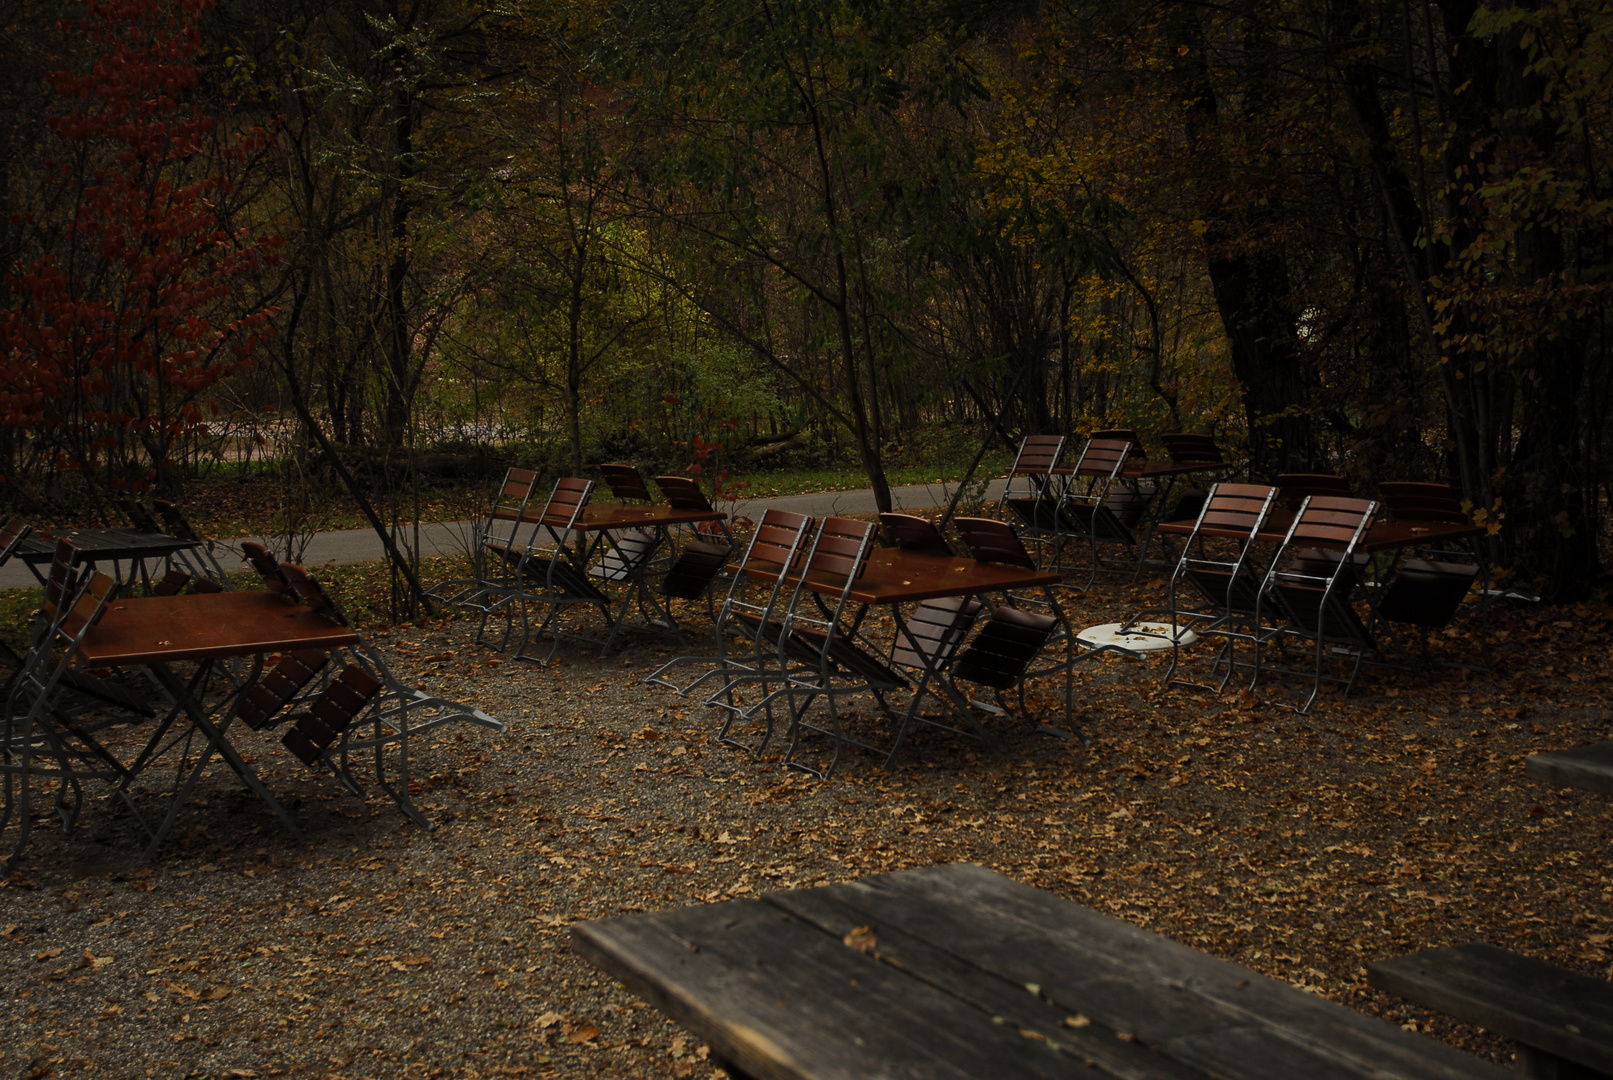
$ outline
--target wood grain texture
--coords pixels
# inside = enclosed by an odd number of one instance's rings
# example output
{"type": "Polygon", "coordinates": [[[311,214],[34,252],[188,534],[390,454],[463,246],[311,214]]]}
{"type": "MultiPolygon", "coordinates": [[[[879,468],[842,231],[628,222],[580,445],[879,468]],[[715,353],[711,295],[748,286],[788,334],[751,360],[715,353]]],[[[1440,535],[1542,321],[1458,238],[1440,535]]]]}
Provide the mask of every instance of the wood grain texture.
{"type": "Polygon", "coordinates": [[[1613,1073],[1613,984],[1480,942],[1429,950],[1372,964],[1368,966],[1369,984],[1435,1010],[1604,1073],[1613,1073]]]}
{"type": "Polygon", "coordinates": [[[1533,754],[1526,760],[1525,771],[1531,777],[1557,786],[1577,788],[1607,794],[1613,794],[1613,743],[1604,743],[1566,750],[1533,754]]]}
{"type": "Polygon", "coordinates": [[[1383,1078],[1446,1080],[1509,1076],[1493,1065],[968,863],[874,876],[851,883],[574,926],[573,947],[753,1076],[769,1078],[1103,1076],[1141,1080],[1383,1078]],[[871,927],[875,944],[866,954],[842,943],[847,932],[871,927]]]}
{"type": "Polygon", "coordinates": [[[333,623],[307,607],[268,590],[121,599],[113,601],[99,623],[87,633],[79,651],[85,665],[104,666],[157,663],[311,649],[330,650],[359,643],[356,632],[333,623]]]}

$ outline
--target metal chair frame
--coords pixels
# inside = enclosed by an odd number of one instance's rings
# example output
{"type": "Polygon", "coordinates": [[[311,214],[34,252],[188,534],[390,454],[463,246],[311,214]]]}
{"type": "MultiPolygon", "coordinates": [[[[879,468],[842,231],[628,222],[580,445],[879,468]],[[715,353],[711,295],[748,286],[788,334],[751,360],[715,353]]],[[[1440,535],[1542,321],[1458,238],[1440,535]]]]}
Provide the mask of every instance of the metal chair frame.
{"type": "Polygon", "coordinates": [[[1172,626],[1172,658],[1163,679],[1166,685],[1223,691],[1236,669],[1236,648],[1240,641],[1256,645],[1255,665],[1258,672],[1258,644],[1270,631],[1262,623],[1261,594],[1263,575],[1254,562],[1256,539],[1272,512],[1277,496],[1276,488],[1260,485],[1219,483],[1211,487],[1170,578],[1166,608],[1147,610],[1129,618],[1121,628],[1129,633],[1136,624],[1156,618],[1168,620],[1172,626]],[[1182,662],[1181,639],[1185,631],[1224,638],[1222,647],[1211,666],[1211,677],[1225,665],[1225,672],[1218,685],[1197,684],[1174,678],[1182,662]],[[1237,544],[1233,559],[1212,557],[1203,530],[1207,528],[1236,529],[1245,533],[1241,540],[1224,542],[1237,544]],[[1187,607],[1182,596],[1184,586],[1192,589],[1203,603],[1187,607]]]}
{"type": "Polygon", "coordinates": [[[512,570],[508,555],[521,549],[520,534],[530,524],[535,531],[536,525],[526,521],[527,510],[537,490],[541,474],[537,471],[511,466],[507,471],[484,519],[472,533],[471,577],[452,579],[437,583],[426,594],[443,600],[453,606],[486,613],[489,592],[501,594],[510,583],[512,570]]]}
{"type": "Polygon", "coordinates": [[[759,632],[761,627],[776,625],[780,602],[788,603],[794,587],[788,580],[791,569],[798,565],[815,524],[813,517],[770,508],[753,534],[735,573],[716,621],[717,655],[676,657],[656,669],[644,681],[670,687],[684,697],[714,681],[719,685],[702,700],[704,704],[727,711],[717,739],[759,755],[774,734],[773,696],[769,690],[789,679],[791,665],[778,663],[778,649],[759,632]],[[754,746],[729,736],[735,721],[756,711],[734,697],[737,686],[759,683],[764,696],[760,708],[767,713],[767,728],[754,746]],[[754,563],[766,563],[781,570],[765,589],[765,598],[758,602],[746,598],[755,580],[745,570],[754,563]],[[709,669],[681,688],[667,676],[673,668],[689,664],[710,665],[709,669]],[[748,650],[736,652],[730,650],[730,640],[748,644],[748,650]]]}
{"type": "Polygon", "coordinates": [[[1091,568],[1086,587],[1091,587],[1099,573],[1130,574],[1134,581],[1141,570],[1143,552],[1130,527],[1119,515],[1116,502],[1123,487],[1128,500],[1138,500],[1138,517],[1151,499],[1152,491],[1145,496],[1136,482],[1126,482],[1122,476],[1135,444],[1126,438],[1094,438],[1089,440],[1057,504],[1055,515],[1054,567],[1061,569],[1064,545],[1072,539],[1084,538],[1090,547],[1091,568]],[[1100,553],[1100,544],[1121,544],[1134,554],[1128,570],[1104,566],[1100,553]]]}
{"type": "Polygon", "coordinates": [[[551,663],[563,638],[599,644],[603,642],[560,629],[559,619],[566,610],[581,605],[598,609],[608,629],[614,626],[610,598],[590,581],[586,571],[591,548],[586,530],[580,527],[594,488],[594,481],[563,476],[557,480],[526,545],[517,553],[507,553],[505,558],[515,564],[508,581],[490,588],[475,640],[484,644],[486,624],[493,614],[502,614],[507,622],[500,648],[507,646],[512,627],[510,621],[518,611],[523,632],[513,657],[544,664],[551,663]],[[553,639],[548,653],[542,657],[527,654],[532,639],[547,636],[553,639]],[[547,610],[543,621],[533,628],[530,610],[533,606],[547,610]]]}
{"type": "MultiPolygon", "coordinates": [[[[1379,648],[1368,626],[1362,622],[1349,601],[1356,579],[1354,556],[1378,511],[1377,501],[1332,496],[1310,495],[1305,498],[1267,572],[1260,593],[1284,622],[1264,640],[1275,640],[1281,651],[1287,640],[1297,639],[1311,643],[1314,661],[1311,693],[1295,712],[1308,715],[1324,681],[1340,682],[1347,697],[1354,687],[1364,663],[1379,656],[1379,648]],[[1298,544],[1319,545],[1337,556],[1328,572],[1319,574],[1313,566],[1294,567],[1301,554],[1298,544]],[[1323,668],[1329,653],[1354,660],[1347,676],[1328,676],[1323,668]]],[[[1262,670],[1257,658],[1255,676],[1257,681],[1262,670]]],[[[1269,664],[1266,671],[1285,671],[1269,664]]]]}
{"type": "Polygon", "coordinates": [[[1062,485],[1055,473],[1067,444],[1066,436],[1041,435],[1022,438],[997,507],[996,517],[1005,522],[1014,517],[1039,549],[1056,546],[1058,535],[1057,507],[1062,485]]]}

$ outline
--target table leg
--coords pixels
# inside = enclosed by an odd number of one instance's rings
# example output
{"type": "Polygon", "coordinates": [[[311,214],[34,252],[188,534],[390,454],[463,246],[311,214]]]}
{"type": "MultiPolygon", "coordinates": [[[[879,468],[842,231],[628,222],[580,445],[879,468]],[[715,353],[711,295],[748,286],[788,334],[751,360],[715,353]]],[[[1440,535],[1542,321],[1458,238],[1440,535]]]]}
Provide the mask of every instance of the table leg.
{"type": "MultiPolygon", "coordinates": [[[[237,693],[221,723],[214,724],[183,682],[164,664],[154,664],[151,669],[159,681],[175,698],[196,727],[207,737],[207,742],[197,762],[173,797],[168,812],[143,855],[144,860],[151,858],[175,823],[179,810],[188,800],[203,770],[216,752],[255,794],[269,806],[292,835],[300,841],[304,838],[296,824],[227,740],[226,733],[235,716],[242,697],[237,693]]],[[[262,668],[262,657],[258,656],[246,686],[254,686],[262,668]]]]}

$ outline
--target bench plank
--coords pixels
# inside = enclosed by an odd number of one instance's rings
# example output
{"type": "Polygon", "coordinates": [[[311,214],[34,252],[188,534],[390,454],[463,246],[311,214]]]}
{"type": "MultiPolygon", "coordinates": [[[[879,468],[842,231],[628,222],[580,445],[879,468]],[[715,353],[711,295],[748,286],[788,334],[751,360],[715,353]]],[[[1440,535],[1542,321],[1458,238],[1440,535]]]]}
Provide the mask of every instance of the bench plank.
{"type": "Polygon", "coordinates": [[[1370,985],[1534,1048],[1605,1073],[1613,1073],[1613,984],[1482,943],[1474,943],[1424,951],[1367,965],[1370,985]]]}
{"type": "Polygon", "coordinates": [[[1613,743],[1604,743],[1567,750],[1533,754],[1526,760],[1525,767],[1528,776],[1561,787],[1571,787],[1607,794],[1613,794],[1613,743]]]}

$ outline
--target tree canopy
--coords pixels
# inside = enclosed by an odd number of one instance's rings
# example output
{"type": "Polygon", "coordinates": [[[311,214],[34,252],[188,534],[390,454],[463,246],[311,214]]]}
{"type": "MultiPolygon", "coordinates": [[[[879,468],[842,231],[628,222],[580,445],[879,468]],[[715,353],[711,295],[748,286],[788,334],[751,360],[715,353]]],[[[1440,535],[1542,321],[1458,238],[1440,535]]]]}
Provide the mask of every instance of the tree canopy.
{"type": "Polygon", "coordinates": [[[1444,480],[1457,488],[1506,568],[1556,599],[1582,595],[1598,582],[1606,493],[1613,11],[1602,0],[1180,3],[809,0],[326,0],[98,0],[60,5],[21,0],[4,29],[9,69],[0,81],[0,467],[15,500],[44,499],[66,479],[105,505],[121,490],[182,485],[188,469],[268,432],[283,453],[364,454],[380,463],[375,521],[395,531],[408,517],[407,462],[425,448],[475,443],[570,470],[629,455],[666,467],[794,453],[855,459],[884,504],[894,449],[960,426],[999,438],[1115,427],[1210,432],[1247,456],[1252,472],[1338,471],[1365,492],[1384,479],[1444,480]]]}

